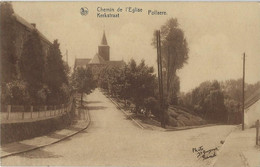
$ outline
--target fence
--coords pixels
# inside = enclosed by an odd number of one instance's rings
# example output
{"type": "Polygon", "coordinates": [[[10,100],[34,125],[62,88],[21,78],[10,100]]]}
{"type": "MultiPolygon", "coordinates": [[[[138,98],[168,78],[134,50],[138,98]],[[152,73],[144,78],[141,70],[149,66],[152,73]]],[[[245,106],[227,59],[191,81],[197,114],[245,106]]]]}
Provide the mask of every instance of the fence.
{"type": "Polygon", "coordinates": [[[7,123],[20,122],[24,122],[38,120],[46,119],[60,116],[70,111],[71,112],[73,99],[72,98],[68,104],[57,105],[51,106],[29,106],[9,105],[2,105],[0,115],[1,113],[1,123],[7,123]]]}

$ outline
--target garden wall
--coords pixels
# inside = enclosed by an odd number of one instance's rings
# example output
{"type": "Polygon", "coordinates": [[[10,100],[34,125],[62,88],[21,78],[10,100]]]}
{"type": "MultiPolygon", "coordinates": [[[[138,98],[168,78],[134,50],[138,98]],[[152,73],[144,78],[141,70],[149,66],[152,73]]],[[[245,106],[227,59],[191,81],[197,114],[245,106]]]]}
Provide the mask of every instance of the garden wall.
{"type": "Polygon", "coordinates": [[[75,105],[73,105],[71,111],[67,112],[68,113],[53,118],[36,121],[28,122],[11,123],[5,124],[1,124],[1,145],[4,144],[13,142],[27,139],[39,136],[45,135],[56,130],[62,129],[72,124],[73,119],[75,115],[75,105]]]}

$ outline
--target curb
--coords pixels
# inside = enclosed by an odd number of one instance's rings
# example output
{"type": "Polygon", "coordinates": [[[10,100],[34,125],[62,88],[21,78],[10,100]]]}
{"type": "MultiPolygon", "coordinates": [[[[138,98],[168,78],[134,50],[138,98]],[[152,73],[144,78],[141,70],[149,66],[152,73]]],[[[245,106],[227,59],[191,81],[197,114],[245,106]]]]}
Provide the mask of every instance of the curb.
{"type": "Polygon", "coordinates": [[[36,146],[32,148],[21,151],[16,152],[12,153],[2,156],[0,156],[1,160],[2,158],[6,158],[6,157],[15,155],[31,151],[46,147],[46,146],[50,146],[51,145],[62,141],[75,135],[83,131],[89,127],[91,120],[90,115],[88,110],[87,109],[87,114],[88,120],[87,118],[87,123],[86,127],[85,127],[78,131],[62,138],[57,140],[57,141],[52,142],[47,144],[45,144],[41,146],[36,146]]]}
{"type": "Polygon", "coordinates": [[[206,125],[194,126],[188,126],[181,128],[173,128],[165,129],[163,130],[167,132],[174,131],[178,131],[185,130],[194,129],[207,127],[216,126],[220,126],[217,124],[204,124],[206,125]]]}

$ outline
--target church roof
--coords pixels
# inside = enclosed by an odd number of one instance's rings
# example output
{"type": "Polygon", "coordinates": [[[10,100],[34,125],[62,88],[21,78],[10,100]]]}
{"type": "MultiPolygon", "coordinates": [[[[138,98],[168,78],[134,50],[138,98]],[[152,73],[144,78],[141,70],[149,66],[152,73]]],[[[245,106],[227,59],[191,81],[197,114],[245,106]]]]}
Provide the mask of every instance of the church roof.
{"type": "Polygon", "coordinates": [[[97,53],[89,63],[90,64],[105,64],[105,60],[97,53]]]}
{"type": "Polygon", "coordinates": [[[105,30],[103,33],[102,42],[101,40],[101,45],[107,45],[107,41],[105,33],[105,30]]]}
{"type": "Polygon", "coordinates": [[[74,67],[83,67],[87,65],[88,65],[91,60],[92,59],[86,58],[77,58],[75,59],[75,63],[74,67]]]}
{"type": "Polygon", "coordinates": [[[120,61],[108,61],[105,63],[109,66],[117,67],[121,67],[126,63],[122,60],[120,61]]]}

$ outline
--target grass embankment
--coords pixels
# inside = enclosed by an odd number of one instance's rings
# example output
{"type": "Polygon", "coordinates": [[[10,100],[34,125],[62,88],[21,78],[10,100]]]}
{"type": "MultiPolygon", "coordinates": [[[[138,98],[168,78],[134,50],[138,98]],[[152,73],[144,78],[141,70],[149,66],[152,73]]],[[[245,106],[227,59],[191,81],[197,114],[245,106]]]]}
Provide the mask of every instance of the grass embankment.
{"type": "MultiPolygon", "coordinates": [[[[192,111],[188,111],[187,109],[176,106],[170,106],[166,115],[166,117],[167,125],[171,127],[176,127],[195,126],[203,125],[207,124],[207,121],[202,118],[198,116],[194,113],[192,111]]],[[[131,113],[132,118],[133,118],[142,122],[143,123],[160,127],[161,125],[159,119],[153,116],[149,117],[148,117],[141,113],[131,113]]],[[[135,105],[131,104],[130,107],[125,107],[125,104],[123,100],[113,97],[109,96],[106,92],[104,92],[109,98],[113,99],[113,101],[117,103],[120,108],[125,110],[129,112],[130,113],[131,111],[131,107],[133,107],[135,105]]]]}

